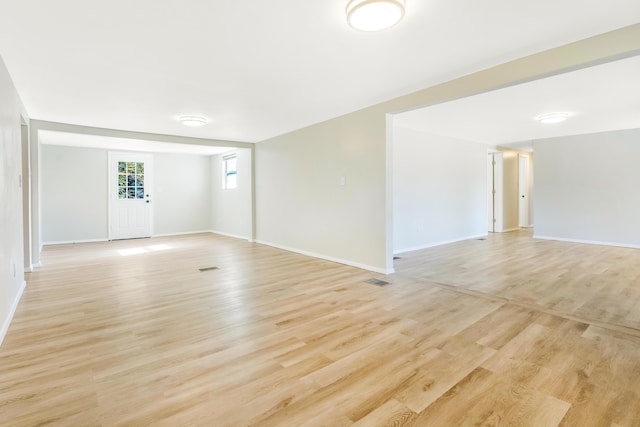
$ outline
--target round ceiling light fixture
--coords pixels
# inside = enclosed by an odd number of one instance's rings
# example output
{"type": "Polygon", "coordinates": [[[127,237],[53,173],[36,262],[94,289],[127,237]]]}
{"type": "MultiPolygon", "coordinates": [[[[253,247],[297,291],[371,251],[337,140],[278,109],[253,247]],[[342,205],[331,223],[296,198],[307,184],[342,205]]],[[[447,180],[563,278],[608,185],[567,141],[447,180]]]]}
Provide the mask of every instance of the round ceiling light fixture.
{"type": "Polygon", "coordinates": [[[404,16],[405,12],[405,0],[350,0],[346,8],[347,20],[348,24],[356,30],[370,32],[383,30],[391,27],[398,23],[404,16]]]}
{"type": "Polygon", "coordinates": [[[557,112],[555,113],[551,113],[540,115],[535,119],[541,123],[548,124],[558,123],[564,121],[569,117],[569,113],[563,112],[557,112]]]}
{"type": "Polygon", "coordinates": [[[186,126],[196,127],[205,125],[208,121],[208,119],[204,117],[200,116],[189,115],[187,116],[180,116],[179,119],[180,123],[186,126]]]}

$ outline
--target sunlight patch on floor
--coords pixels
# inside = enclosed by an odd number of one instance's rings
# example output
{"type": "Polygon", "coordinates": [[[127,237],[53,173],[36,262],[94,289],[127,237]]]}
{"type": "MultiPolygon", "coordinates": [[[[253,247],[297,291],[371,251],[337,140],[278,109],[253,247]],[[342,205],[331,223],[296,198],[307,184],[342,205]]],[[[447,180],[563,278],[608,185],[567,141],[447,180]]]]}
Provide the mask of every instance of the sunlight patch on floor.
{"type": "Polygon", "coordinates": [[[133,248],[123,249],[116,251],[122,256],[126,256],[137,255],[150,252],[154,252],[158,251],[167,250],[173,248],[169,245],[163,244],[156,245],[149,245],[151,246],[133,248]]]}

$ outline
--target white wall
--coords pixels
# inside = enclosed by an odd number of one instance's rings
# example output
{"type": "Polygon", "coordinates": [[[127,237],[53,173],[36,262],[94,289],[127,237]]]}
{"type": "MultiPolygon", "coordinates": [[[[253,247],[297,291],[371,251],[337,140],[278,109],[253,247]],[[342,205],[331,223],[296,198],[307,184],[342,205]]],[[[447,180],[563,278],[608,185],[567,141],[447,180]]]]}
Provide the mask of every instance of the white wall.
{"type": "MultiPolygon", "coordinates": [[[[42,232],[44,244],[104,240],[108,239],[108,184],[107,179],[108,151],[102,149],[41,145],[41,168],[42,232]]],[[[177,234],[206,231],[210,229],[210,162],[207,156],[172,154],[154,154],[155,186],[153,235],[177,234]]]]}
{"type": "Polygon", "coordinates": [[[386,117],[383,111],[368,109],[315,125],[256,144],[256,203],[257,241],[279,247],[376,271],[387,272],[386,238],[386,117]]]}
{"type": "Polygon", "coordinates": [[[24,287],[23,223],[22,206],[22,189],[20,185],[20,178],[22,170],[21,143],[21,116],[23,109],[20,100],[2,59],[0,57],[0,344],[1,344],[18,303],[24,287]]]}
{"type": "Polygon", "coordinates": [[[413,130],[395,127],[393,147],[393,176],[394,198],[393,202],[394,234],[394,252],[398,253],[464,239],[487,235],[487,145],[429,134],[413,130]]]}
{"type": "Polygon", "coordinates": [[[252,173],[250,149],[238,149],[211,157],[211,230],[217,233],[251,240],[252,227],[251,206],[252,201],[251,188],[252,173]],[[224,176],[223,157],[235,153],[237,160],[237,189],[223,189],[224,176]]]}
{"type": "Polygon", "coordinates": [[[535,237],[602,243],[626,246],[640,246],[640,193],[637,189],[637,184],[640,180],[640,168],[637,163],[640,156],[640,129],[564,137],[534,141],[535,163],[535,202],[534,206],[535,222],[535,237]]]}
{"type": "Polygon", "coordinates": [[[44,243],[93,241],[107,239],[108,227],[108,210],[107,151],[100,149],[42,145],[40,150],[41,158],[41,177],[42,234],[44,243]]]}
{"type": "Polygon", "coordinates": [[[206,156],[179,154],[163,154],[154,154],[155,180],[154,213],[154,235],[177,234],[207,231],[210,229],[211,187],[210,158],[206,156]]]}

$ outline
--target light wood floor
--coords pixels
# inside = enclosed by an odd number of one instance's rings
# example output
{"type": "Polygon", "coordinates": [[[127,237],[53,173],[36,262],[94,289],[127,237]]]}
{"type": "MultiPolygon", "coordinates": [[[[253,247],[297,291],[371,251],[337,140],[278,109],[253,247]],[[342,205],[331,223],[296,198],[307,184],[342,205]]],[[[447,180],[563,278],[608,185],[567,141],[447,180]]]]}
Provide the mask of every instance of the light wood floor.
{"type": "Polygon", "coordinates": [[[0,353],[0,426],[145,426],[455,426],[462,425],[601,426],[640,426],[640,250],[532,240],[528,232],[516,232],[400,255],[396,275],[384,276],[230,238],[207,235],[47,247],[43,254],[44,267],[29,275],[27,288],[0,353]],[[364,282],[374,277],[392,282],[383,288],[364,282]],[[218,270],[198,271],[216,265],[218,270]]]}

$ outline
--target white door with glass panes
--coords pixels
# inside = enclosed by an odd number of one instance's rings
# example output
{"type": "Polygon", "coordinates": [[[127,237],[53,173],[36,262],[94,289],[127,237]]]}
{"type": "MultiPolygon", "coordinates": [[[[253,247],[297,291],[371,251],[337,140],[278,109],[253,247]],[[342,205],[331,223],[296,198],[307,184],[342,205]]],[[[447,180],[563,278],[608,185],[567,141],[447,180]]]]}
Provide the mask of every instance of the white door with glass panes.
{"type": "Polygon", "coordinates": [[[153,155],[136,153],[109,153],[109,183],[110,225],[109,236],[110,240],[150,237],[152,228],[153,155]]]}

